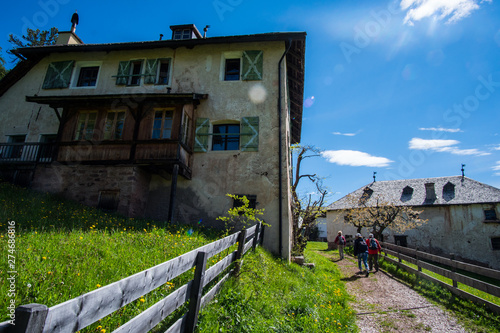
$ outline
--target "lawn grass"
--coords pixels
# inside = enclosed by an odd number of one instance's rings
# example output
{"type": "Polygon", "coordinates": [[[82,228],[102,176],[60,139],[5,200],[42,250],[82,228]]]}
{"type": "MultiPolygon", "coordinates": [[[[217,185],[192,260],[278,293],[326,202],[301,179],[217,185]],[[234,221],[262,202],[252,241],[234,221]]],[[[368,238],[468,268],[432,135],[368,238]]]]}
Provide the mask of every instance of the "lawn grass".
{"type": "MultiPolygon", "coordinates": [[[[42,194],[16,187],[6,183],[0,183],[0,244],[3,256],[0,271],[2,278],[9,276],[8,271],[18,271],[15,275],[15,296],[9,291],[10,283],[0,284],[0,293],[5,296],[0,298],[0,321],[8,320],[7,306],[11,300],[15,300],[15,306],[32,303],[44,304],[50,307],[159,264],[217,239],[220,233],[199,225],[195,227],[176,225],[166,225],[161,221],[128,218],[94,209],[52,195],[42,194]],[[7,229],[14,222],[15,238],[15,251],[8,252],[9,248],[7,229]],[[9,263],[14,263],[15,267],[8,267],[9,263]]],[[[97,328],[109,332],[165,296],[176,288],[191,279],[192,270],[155,290],[97,323],[86,328],[81,332],[96,332],[97,328]]]]}
{"type": "MultiPolygon", "coordinates": [[[[4,282],[0,286],[0,291],[4,297],[0,298],[0,321],[8,320],[7,306],[12,299],[16,306],[32,303],[44,304],[50,307],[151,267],[218,239],[222,232],[205,228],[201,223],[195,222],[195,226],[171,225],[161,221],[126,218],[81,205],[53,195],[38,193],[13,186],[7,183],[0,183],[0,242],[3,258],[0,268],[0,276],[7,277],[9,271],[15,270],[15,297],[8,296],[10,284],[4,282]],[[15,249],[10,254],[15,258],[14,267],[9,267],[9,225],[15,232],[15,249]]],[[[225,285],[223,293],[202,312],[199,332],[356,332],[355,315],[346,304],[349,298],[345,291],[335,264],[307,249],[306,254],[307,261],[316,263],[316,268],[311,269],[288,263],[274,257],[263,249],[259,248],[255,253],[251,251],[245,256],[239,277],[230,279],[225,285]]],[[[82,330],[81,332],[109,333],[155,303],[192,278],[194,272],[190,271],[82,330]]],[[[163,332],[179,315],[177,311],[152,332],[163,332]]],[[[211,259],[208,266],[219,260],[218,256],[211,259]]]]}
{"type": "Polygon", "coordinates": [[[239,277],[228,281],[214,301],[203,310],[200,316],[198,332],[334,332],[356,332],[355,314],[348,306],[349,297],[344,288],[344,284],[340,281],[341,275],[336,265],[324,257],[313,251],[325,247],[325,243],[309,242],[305,254],[306,260],[315,264],[315,268],[309,268],[281,261],[260,248],[256,252],[248,254],[244,259],[239,277]]]}

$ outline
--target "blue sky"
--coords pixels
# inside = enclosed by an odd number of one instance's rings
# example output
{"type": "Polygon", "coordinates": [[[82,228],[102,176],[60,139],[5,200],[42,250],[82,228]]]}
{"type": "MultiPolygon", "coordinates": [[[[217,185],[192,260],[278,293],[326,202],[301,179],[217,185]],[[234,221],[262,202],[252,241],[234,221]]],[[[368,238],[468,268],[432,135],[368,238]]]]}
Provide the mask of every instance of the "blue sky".
{"type": "MultiPolygon", "coordinates": [[[[11,47],[7,41],[9,33],[22,34],[27,27],[45,29],[55,26],[61,30],[69,30],[71,14],[77,9],[81,20],[76,32],[85,43],[95,43],[158,40],[160,32],[170,39],[170,25],[193,23],[200,29],[209,24],[208,37],[285,31],[306,31],[306,72],[302,138],[302,144],[312,145],[325,151],[322,156],[305,162],[304,171],[325,177],[324,182],[330,191],[328,202],[333,201],[372,181],[373,172],[377,172],[377,180],[403,179],[459,175],[463,162],[466,176],[500,188],[500,0],[488,0],[308,1],[215,0],[175,2],[150,0],[146,1],[42,0],[38,1],[10,1],[4,4],[0,23],[2,55],[7,58],[5,51],[11,47]]],[[[313,189],[305,185],[301,190],[305,194],[313,189]]]]}

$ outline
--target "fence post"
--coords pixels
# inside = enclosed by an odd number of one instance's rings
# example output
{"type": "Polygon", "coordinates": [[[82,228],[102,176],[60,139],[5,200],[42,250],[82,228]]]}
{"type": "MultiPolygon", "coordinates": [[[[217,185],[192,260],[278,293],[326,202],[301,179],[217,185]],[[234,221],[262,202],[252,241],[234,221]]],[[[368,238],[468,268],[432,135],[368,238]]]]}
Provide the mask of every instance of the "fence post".
{"type": "Polygon", "coordinates": [[[419,263],[418,247],[416,247],[415,252],[416,261],[417,267],[419,272],[422,272],[422,268],[419,263]]]}
{"type": "Polygon", "coordinates": [[[197,323],[202,295],[206,264],[208,257],[208,253],[199,251],[197,255],[195,272],[193,282],[190,293],[189,308],[186,320],[186,324],[184,332],[188,333],[194,332],[197,323]]]}
{"type": "Polygon", "coordinates": [[[266,229],[264,224],[261,223],[260,230],[259,241],[259,245],[262,246],[264,238],[264,234],[265,230],[266,229]]]}
{"type": "Polygon", "coordinates": [[[260,221],[256,226],[255,233],[254,232],[253,247],[252,245],[254,252],[256,248],[257,247],[258,241],[260,237],[259,237],[260,235],[259,234],[261,226],[261,225],[260,221]]]}
{"type": "Polygon", "coordinates": [[[234,275],[236,276],[240,273],[239,272],[241,265],[241,259],[243,255],[243,252],[247,233],[247,229],[245,229],[240,232],[239,238],[238,236],[238,248],[236,256],[236,266],[234,271],[234,275]]]}
{"type": "Polygon", "coordinates": [[[455,260],[455,256],[454,254],[450,254],[450,264],[452,273],[452,277],[453,287],[455,288],[459,287],[458,286],[456,279],[455,272],[456,274],[456,264],[454,260],[455,260]]]}
{"type": "Polygon", "coordinates": [[[33,303],[32,304],[22,305],[16,308],[15,313],[16,323],[14,331],[16,333],[42,333],[48,312],[48,307],[45,305],[33,303]]]}

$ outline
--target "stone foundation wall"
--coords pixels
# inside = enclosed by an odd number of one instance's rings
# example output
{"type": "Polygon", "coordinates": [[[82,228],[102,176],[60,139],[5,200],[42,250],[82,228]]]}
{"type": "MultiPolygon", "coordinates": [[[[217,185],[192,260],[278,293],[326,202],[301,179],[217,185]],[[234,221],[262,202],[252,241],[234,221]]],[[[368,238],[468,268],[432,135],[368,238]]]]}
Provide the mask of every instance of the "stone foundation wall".
{"type": "Polygon", "coordinates": [[[39,191],[60,194],[67,198],[92,207],[97,207],[99,202],[99,196],[101,191],[107,191],[116,192],[118,196],[118,206],[117,211],[124,215],[132,217],[143,217],[147,201],[151,176],[141,168],[133,166],[115,166],[61,165],[53,164],[49,166],[41,166],[36,169],[34,178],[31,187],[39,191]]]}

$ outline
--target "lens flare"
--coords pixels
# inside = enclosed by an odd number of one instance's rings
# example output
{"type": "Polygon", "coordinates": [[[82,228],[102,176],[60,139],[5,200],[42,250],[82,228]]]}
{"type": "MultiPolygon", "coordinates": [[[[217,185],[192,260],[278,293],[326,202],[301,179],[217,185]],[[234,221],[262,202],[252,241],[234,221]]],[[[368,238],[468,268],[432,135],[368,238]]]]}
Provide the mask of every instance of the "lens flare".
{"type": "Polygon", "coordinates": [[[311,107],[314,104],[315,98],[316,97],[312,96],[307,98],[306,98],[304,102],[304,107],[307,108],[311,107]]]}
{"type": "Polygon", "coordinates": [[[254,84],[249,90],[248,94],[250,99],[254,104],[258,104],[262,103],[266,100],[267,94],[267,92],[265,88],[260,84],[254,84]]]}

